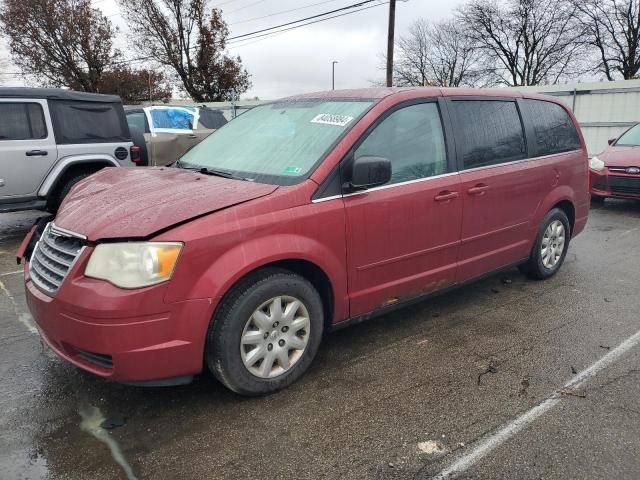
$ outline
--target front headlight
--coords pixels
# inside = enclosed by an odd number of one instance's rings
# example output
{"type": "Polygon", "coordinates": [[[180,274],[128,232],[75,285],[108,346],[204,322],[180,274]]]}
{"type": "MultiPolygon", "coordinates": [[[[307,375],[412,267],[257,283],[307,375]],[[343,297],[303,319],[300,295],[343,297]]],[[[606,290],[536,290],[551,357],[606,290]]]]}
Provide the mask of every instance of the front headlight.
{"type": "Polygon", "coordinates": [[[598,171],[602,170],[605,166],[605,163],[596,156],[593,156],[589,161],[589,165],[591,169],[598,171]]]}
{"type": "Polygon", "coordinates": [[[160,283],[170,279],[183,246],[183,243],[171,242],[129,242],[125,243],[106,243],[97,245],[90,258],[85,271],[85,276],[105,280],[121,288],[138,288],[160,283]]]}

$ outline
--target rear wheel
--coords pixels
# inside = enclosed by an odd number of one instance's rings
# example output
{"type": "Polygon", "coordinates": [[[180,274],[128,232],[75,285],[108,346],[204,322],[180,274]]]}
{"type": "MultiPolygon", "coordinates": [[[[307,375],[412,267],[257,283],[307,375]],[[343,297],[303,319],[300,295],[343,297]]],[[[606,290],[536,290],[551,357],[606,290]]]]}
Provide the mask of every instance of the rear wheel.
{"type": "Polygon", "coordinates": [[[270,269],[255,273],[242,281],[227,294],[220,304],[208,333],[205,360],[212,373],[226,386],[237,393],[245,395],[258,395],[274,392],[291,384],[306,371],[316,354],[322,337],[323,327],[323,311],[321,299],[312,284],[302,277],[286,270],[270,269]]]}
{"type": "Polygon", "coordinates": [[[560,268],[564,260],[569,244],[571,234],[569,221],[565,213],[561,210],[556,208],[547,213],[542,222],[534,245],[529,259],[526,263],[520,266],[521,271],[530,277],[536,279],[545,279],[554,275],[560,268]]]}

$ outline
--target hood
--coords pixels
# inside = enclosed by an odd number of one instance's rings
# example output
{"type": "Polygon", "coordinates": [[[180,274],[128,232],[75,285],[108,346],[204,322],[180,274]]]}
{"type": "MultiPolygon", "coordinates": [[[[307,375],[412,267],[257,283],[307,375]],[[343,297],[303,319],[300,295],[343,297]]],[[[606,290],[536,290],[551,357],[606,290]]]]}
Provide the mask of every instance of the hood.
{"type": "Polygon", "coordinates": [[[190,219],[267,195],[276,190],[276,186],[203,175],[191,171],[172,168],[131,167],[127,168],[106,168],[77,184],[63,202],[55,220],[57,226],[85,235],[90,240],[113,238],[140,238],[147,237],[161,230],[190,219]]]}
{"type": "Polygon", "coordinates": [[[640,146],[611,146],[598,155],[596,156],[605,163],[607,167],[615,166],[624,167],[632,167],[630,166],[640,167],[640,146]]]}

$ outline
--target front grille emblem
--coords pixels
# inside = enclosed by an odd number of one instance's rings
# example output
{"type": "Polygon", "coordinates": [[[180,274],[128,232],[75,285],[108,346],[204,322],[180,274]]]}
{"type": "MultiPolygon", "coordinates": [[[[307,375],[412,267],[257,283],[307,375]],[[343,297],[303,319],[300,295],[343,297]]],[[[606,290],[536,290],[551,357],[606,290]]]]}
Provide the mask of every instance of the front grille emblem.
{"type": "Polygon", "coordinates": [[[629,167],[626,169],[626,173],[632,174],[636,174],[640,173],[640,167],[629,167]]]}

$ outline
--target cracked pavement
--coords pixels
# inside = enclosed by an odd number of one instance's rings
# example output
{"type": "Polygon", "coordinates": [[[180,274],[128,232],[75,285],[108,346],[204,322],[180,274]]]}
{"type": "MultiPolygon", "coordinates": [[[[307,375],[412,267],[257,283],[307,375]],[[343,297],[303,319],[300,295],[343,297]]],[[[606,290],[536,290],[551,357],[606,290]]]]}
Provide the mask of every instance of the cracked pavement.
{"type": "MultiPolygon", "coordinates": [[[[640,203],[615,201],[593,207],[586,231],[572,242],[564,267],[554,278],[543,282],[528,281],[515,268],[468,286],[328,336],[308,374],[288,389],[268,397],[247,399],[232,394],[206,374],[190,385],[170,388],[142,388],[113,384],[77,370],[50,353],[29,329],[21,276],[13,256],[22,236],[38,213],[3,214],[0,220],[0,363],[0,477],[10,479],[127,479],[125,471],[99,436],[113,439],[137,479],[181,478],[424,479],[432,477],[487,436],[534,407],[640,329],[640,203]],[[125,425],[105,433],[81,428],[81,412],[91,410],[104,417],[125,416],[125,425]]],[[[640,347],[633,347],[615,362],[596,374],[547,412],[459,474],[459,478],[611,478],[640,478],[640,347]]]]}

